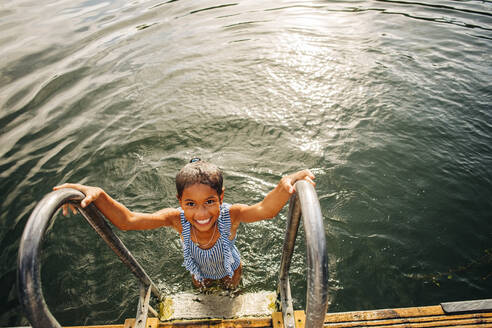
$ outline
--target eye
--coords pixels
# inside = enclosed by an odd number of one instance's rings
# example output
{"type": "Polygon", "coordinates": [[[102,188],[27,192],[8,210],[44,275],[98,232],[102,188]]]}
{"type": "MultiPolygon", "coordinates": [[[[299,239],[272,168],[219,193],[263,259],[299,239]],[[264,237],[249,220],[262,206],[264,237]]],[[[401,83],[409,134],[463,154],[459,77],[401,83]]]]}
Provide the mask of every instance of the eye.
{"type": "Polygon", "coordinates": [[[188,207],[194,207],[195,205],[195,203],[190,201],[188,202],[187,202],[184,204],[188,207]]]}

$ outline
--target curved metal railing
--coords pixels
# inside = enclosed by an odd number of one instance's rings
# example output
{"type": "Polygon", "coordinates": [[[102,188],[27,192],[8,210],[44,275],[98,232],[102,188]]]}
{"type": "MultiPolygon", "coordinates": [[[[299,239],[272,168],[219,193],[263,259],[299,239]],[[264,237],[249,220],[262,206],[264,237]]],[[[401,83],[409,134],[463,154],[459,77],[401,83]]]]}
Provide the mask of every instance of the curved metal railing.
{"type": "Polygon", "coordinates": [[[306,311],[305,328],[322,328],[328,304],[328,263],[326,253],[326,247],[324,226],[319,201],[314,187],[306,181],[299,181],[295,183],[296,192],[290,199],[286,233],[284,241],[279,277],[278,293],[280,294],[281,309],[283,317],[284,327],[289,328],[295,328],[294,314],[288,274],[301,215],[302,215],[305,234],[307,263],[307,282],[306,311]]]}
{"type": "MultiPolygon", "coordinates": [[[[53,221],[55,212],[64,204],[70,202],[76,207],[93,228],[140,281],[140,295],[135,327],[144,327],[148,311],[157,316],[157,312],[149,306],[150,292],[162,300],[162,294],[119,238],[115,235],[104,217],[92,203],[85,208],[80,208],[80,201],[85,197],[83,193],[74,189],[66,188],[49,193],[38,204],[29,218],[21,238],[18,256],[18,289],[20,301],[26,315],[34,328],[39,327],[61,327],[49,310],[43,297],[38,258],[44,234],[53,221]]],[[[328,267],[323,222],[319,202],[313,186],[306,181],[298,181],[295,186],[296,192],[290,199],[286,233],[284,242],[279,275],[279,284],[278,288],[285,327],[290,328],[295,328],[293,308],[288,273],[301,216],[302,214],[306,240],[307,274],[306,315],[305,328],[322,327],[328,303],[327,293],[328,267]]]]}
{"type": "Polygon", "coordinates": [[[125,265],[127,265],[140,282],[140,295],[135,327],[144,327],[149,311],[157,317],[157,312],[148,305],[151,291],[160,299],[162,294],[119,238],[115,235],[103,216],[95,206],[91,204],[85,208],[80,208],[80,202],[85,196],[79,191],[67,188],[51,192],[40,201],[29,218],[21,238],[18,256],[18,289],[20,301],[26,315],[34,328],[39,327],[61,327],[49,310],[45,302],[42,291],[38,257],[45,232],[52,222],[56,211],[64,204],[69,202],[75,205],[80,212],[94,229],[117,255],[125,265]]]}

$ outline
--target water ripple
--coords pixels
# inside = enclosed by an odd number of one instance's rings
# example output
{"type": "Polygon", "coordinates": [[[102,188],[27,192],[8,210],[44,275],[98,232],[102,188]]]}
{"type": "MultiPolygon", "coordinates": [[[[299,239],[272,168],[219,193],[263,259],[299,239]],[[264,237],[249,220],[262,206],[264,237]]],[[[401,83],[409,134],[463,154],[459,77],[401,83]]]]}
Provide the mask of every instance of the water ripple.
{"type": "MultiPolygon", "coordinates": [[[[98,185],[135,211],[154,211],[166,206],[176,206],[174,183],[175,171],[195,155],[221,165],[226,175],[226,201],[248,203],[261,200],[284,174],[306,167],[315,171],[329,247],[330,271],[330,311],[346,311],[378,307],[419,306],[464,297],[485,298],[492,279],[482,271],[489,262],[458,272],[452,269],[483,258],[484,250],[490,248],[490,193],[492,181],[491,50],[491,2],[481,1],[309,1],[283,0],[274,4],[261,1],[228,2],[211,0],[202,2],[149,0],[135,1],[58,1],[43,5],[27,0],[0,10],[2,33],[0,40],[0,188],[3,200],[0,204],[0,296],[10,304],[18,304],[13,287],[16,252],[24,224],[39,198],[58,183],[69,181],[98,185]],[[447,272],[457,272],[446,283],[449,288],[435,288],[447,272]]],[[[85,323],[114,323],[134,314],[136,287],[133,278],[78,217],[58,221],[48,235],[43,257],[50,306],[63,325],[82,324],[74,318],[87,318],[85,323]],[[110,278],[101,282],[101,271],[110,278]]],[[[268,289],[276,283],[286,212],[276,219],[242,227],[237,240],[244,258],[244,290],[268,289]]],[[[164,230],[118,233],[164,290],[174,292],[191,289],[190,277],[180,265],[180,242],[175,232],[164,230]]],[[[293,296],[299,307],[305,306],[304,247],[302,239],[292,263],[293,296]]],[[[0,325],[28,325],[16,305],[1,306],[0,325]]]]}

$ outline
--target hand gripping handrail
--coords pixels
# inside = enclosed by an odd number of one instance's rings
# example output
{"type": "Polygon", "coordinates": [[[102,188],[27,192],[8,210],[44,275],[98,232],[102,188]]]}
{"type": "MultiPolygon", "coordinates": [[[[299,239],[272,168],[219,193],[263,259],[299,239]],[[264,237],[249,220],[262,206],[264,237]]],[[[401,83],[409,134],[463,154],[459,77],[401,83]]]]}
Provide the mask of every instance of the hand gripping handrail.
{"type": "Polygon", "coordinates": [[[325,234],[320,206],[315,189],[309,182],[301,180],[295,183],[296,193],[292,195],[290,199],[286,233],[283,248],[279,277],[278,292],[280,296],[284,327],[289,328],[295,328],[293,308],[288,274],[301,215],[302,214],[306,245],[307,267],[307,282],[306,311],[305,328],[322,328],[328,304],[328,265],[326,253],[326,249],[325,234]]]}
{"type": "Polygon", "coordinates": [[[160,299],[162,294],[119,238],[115,235],[103,216],[95,206],[91,204],[85,208],[80,208],[80,201],[85,197],[83,193],[74,189],[64,188],[47,194],[37,205],[28,220],[21,238],[18,256],[18,289],[20,301],[26,315],[34,328],[41,327],[61,327],[49,310],[45,302],[42,292],[38,257],[45,232],[52,222],[54,215],[60,206],[68,202],[76,206],[92,227],[118,256],[124,264],[128,266],[132,272],[140,280],[140,296],[137,314],[136,327],[145,325],[148,310],[155,315],[155,311],[148,306],[150,290],[160,299]]]}

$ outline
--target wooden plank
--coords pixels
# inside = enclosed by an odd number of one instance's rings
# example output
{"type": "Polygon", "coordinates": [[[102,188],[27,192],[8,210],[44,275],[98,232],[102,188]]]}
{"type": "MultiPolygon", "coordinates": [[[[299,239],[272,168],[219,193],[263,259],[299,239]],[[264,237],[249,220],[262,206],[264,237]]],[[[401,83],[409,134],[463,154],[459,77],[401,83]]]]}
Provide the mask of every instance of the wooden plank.
{"type": "Polygon", "coordinates": [[[158,328],[175,327],[200,328],[214,327],[212,328],[255,328],[272,327],[272,317],[242,317],[244,318],[228,319],[211,319],[189,320],[177,320],[165,322],[161,322],[158,328]]]}
{"type": "MultiPolygon", "coordinates": [[[[147,318],[147,319],[145,327],[148,328],[158,328],[159,324],[159,319],[157,318],[147,318]]],[[[136,325],[136,319],[132,318],[130,319],[126,319],[125,321],[124,328],[134,328],[136,325]]]]}
{"type": "Polygon", "coordinates": [[[272,315],[272,324],[273,328],[284,328],[283,317],[282,312],[273,312],[272,315]]]}
{"type": "Polygon", "coordinates": [[[473,313],[454,315],[446,315],[440,306],[431,306],[427,307],[405,308],[368,311],[362,311],[341,313],[327,314],[325,317],[324,327],[389,327],[393,328],[406,327],[424,328],[427,327],[456,327],[476,325],[481,325],[481,327],[492,327],[492,312],[484,313],[473,313]]]}
{"type": "Polygon", "coordinates": [[[124,324],[112,324],[108,325],[102,325],[84,326],[63,326],[66,328],[89,328],[87,327],[94,328],[124,328],[124,324]]]}
{"type": "Polygon", "coordinates": [[[476,313],[478,314],[458,315],[430,316],[414,317],[399,318],[397,317],[393,318],[379,319],[365,320],[358,318],[353,318],[353,320],[348,319],[344,316],[343,320],[337,321],[325,321],[325,324],[336,323],[338,324],[356,322],[385,322],[390,323],[403,321],[404,322],[430,322],[428,321],[436,322],[450,320],[462,320],[477,319],[484,320],[492,318],[492,313],[482,313],[484,314],[476,313]]]}
{"type": "MultiPolygon", "coordinates": [[[[220,328],[261,328],[272,327],[272,317],[242,317],[244,318],[228,319],[210,319],[188,320],[180,320],[161,322],[156,318],[147,318],[147,328],[165,328],[176,327],[199,328],[205,328],[209,327],[220,328]]],[[[125,319],[125,324],[111,325],[80,326],[71,326],[66,328],[133,328],[135,323],[135,319],[125,319]]]]}
{"type": "Polygon", "coordinates": [[[373,328],[380,327],[403,328],[418,328],[441,327],[462,327],[472,325],[482,325],[482,327],[492,327],[492,318],[485,319],[481,318],[476,318],[472,319],[452,320],[432,321],[411,321],[403,319],[399,320],[389,320],[367,321],[363,321],[339,323],[325,324],[324,327],[350,328],[359,327],[369,327],[373,328]]]}
{"type": "Polygon", "coordinates": [[[354,321],[356,320],[363,321],[379,320],[383,319],[400,318],[416,317],[429,316],[444,315],[443,309],[439,306],[431,306],[427,307],[400,308],[396,309],[389,309],[366,311],[359,311],[339,313],[329,313],[325,315],[325,323],[335,322],[354,321]]]}
{"type": "MultiPolygon", "coordinates": [[[[348,312],[340,313],[329,313],[325,315],[324,327],[350,328],[361,327],[374,328],[378,327],[391,328],[420,328],[441,327],[450,328],[455,327],[478,328],[492,327],[492,311],[454,314],[446,314],[440,306],[419,307],[348,312]]],[[[175,327],[198,328],[264,328],[268,327],[283,328],[282,312],[274,312],[268,317],[217,318],[185,320],[176,320],[165,322],[159,322],[157,318],[149,318],[147,328],[168,328],[175,327]]],[[[91,326],[91,328],[133,328],[135,319],[127,319],[124,325],[113,325],[91,326]]],[[[305,316],[304,311],[294,311],[294,317],[297,328],[305,328],[305,316]]],[[[70,328],[83,328],[81,326],[70,328]]]]}
{"type": "Polygon", "coordinates": [[[306,316],[304,311],[300,310],[302,311],[295,310],[297,311],[294,311],[294,319],[296,327],[297,328],[305,328],[305,320],[306,316]]]}
{"type": "MultiPolygon", "coordinates": [[[[305,328],[305,312],[302,310],[297,310],[295,311],[294,312],[294,321],[296,328],[305,328]]],[[[275,328],[284,328],[284,324],[283,319],[282,312],[273,312],[272,315],[272,327],[275,328]]]]}

